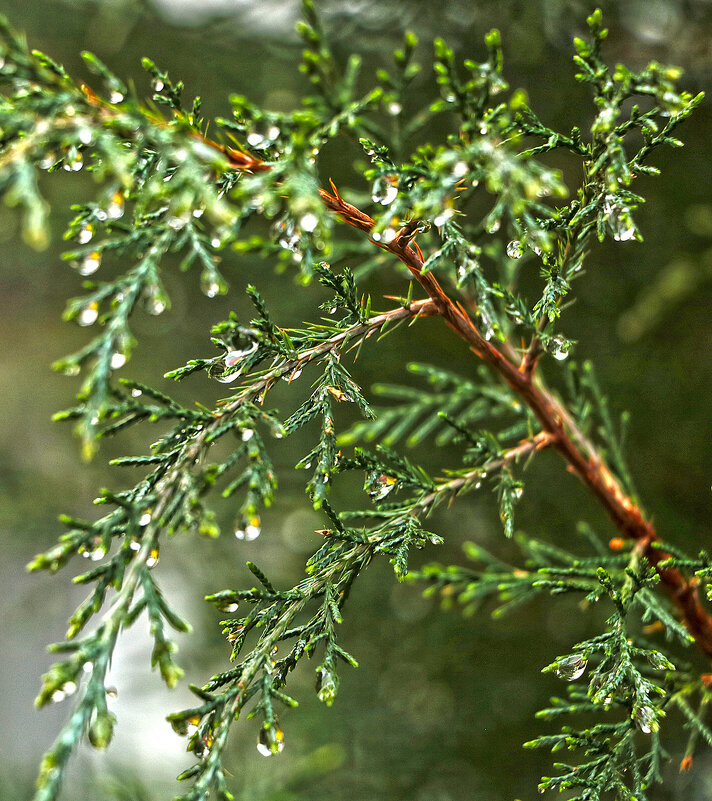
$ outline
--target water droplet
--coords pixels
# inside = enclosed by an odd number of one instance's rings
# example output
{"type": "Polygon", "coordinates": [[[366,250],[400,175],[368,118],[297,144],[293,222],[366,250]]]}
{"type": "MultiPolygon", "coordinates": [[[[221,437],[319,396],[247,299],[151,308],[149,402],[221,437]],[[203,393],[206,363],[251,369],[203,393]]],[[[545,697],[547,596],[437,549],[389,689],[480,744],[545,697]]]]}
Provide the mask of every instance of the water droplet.
{"type": "Polygon", "coordinates": [[[83,128],[79,130],[78,136],[79,140],[82,144],[87,146],[91,144],[93,140],[93,133],[91,129],[87,128],[83,128]]]}
{"type": "Polygon", "coordinates": [[[621,205],[616,197],[612,195],[605,195],[603,210],[610,230],[615,241],[628,241],[634,239],[636,234],[636,230],[631,215],[629,206],[621,205]]]}
{"type": "Polygon", "coordinates": [[[229,613],[234,613],[238,608],[238,602],[230,602],[222,607],[222,611],[229,613]]]}
{"type": "Polygon", "coordinates": [[[338,676],[326,668],[323,668],[317,672],[315,687],[319,700],[323,702],[328,706],[332,706],[338,687],[338,676]]]}
{"type": "Polygon", "coordinates": [[[241,438],[243,442],[249,441],[254,435],[254,430],[247,428],[242,430],[241,434],[241,438]]]}
{"type": "Polygon", "coordinates": [[[113,90],[110,94],[109,101],[110,99],[110,103],[115,104],[121,103],[124,99],[124,94],[118,90],[113,90]]]}
{"type": "Polygon", "coordinates": [[[66,171],[72,171],[76,172],[81,170],[83,167],[83,157],[81,152],[76,147],[72,146],[68,151],[64,161],[63,168],[66,171]]]}
{"type": "Polygon", "coordinates": [[[513,490],[513,494],[514,498],[518,500],[522,497],[523,493],[523,487],[519,486],[515,486],[513,490]]]}
{"type": "Polygon", "coordinates": [[[501,223],[500,219],[496,219],[487,225],[486,229],[488,233],[493,234],[499,231],[500,227],[501,227],[501,223]]]}
{"type": "Polygon", "coordinates": [[[467,162],[461,160],[456,162],[452,169],[453,176],[457,178],[461,178],[467,174],[469,168],[467,162]]]}
{"type": "Polygon", "coordinates": [[[79,325],[84,327],[92,325],[97,320],[99,313],[99,305],[95,300],[86,306],[78,315],[76,319],[79,325]]]}
{"type": "Polygon", "coordinates": [[[158,78],[153,81],[153,91],[159,93],[165,88],[165,84],[164,84],[163,80],[162,80],[158,78]]]}
{"type": "Polygon", "coordinates": [[[518,240],[512,240],[507,244],[506,250],[508,257],[514,259],[518,259],[522,257],[523,251],[522,243],[518,240]]]}
{"type": "Polygon", "coordinates": [[[115,370],[119,369],[125,365],[126,361],[126,357],[124,353],[118,352],[114,352],[111,357],[110,364],[111,369],[115,370]]]}
{"type": "Polygon", "coordinates": [[[247,143],[252,147],[257,149],[261,149],[266,148],[269,144],[267,138],[260,133],[256,132],[253,132],[247,135],[247,143]]]}
{"type": "Polygon", "coordinates": [[[248,346],[240,350],[236,349],[228,351],[223,358],[225,370],[222,375],[215,376],[216,380],[222,383],[229,383],[235,381],[241,374],[242,368],[234,371],[231,369],[238,365],[242,360],[256,351],[260,344],[254,339],[248,346]]]}
{"type": "Polygon", "coordinates": [[[43,170],[48,170],[54,166],[57,162],[57,155],[53,152],[48,152],[38,163],[39,168],[43,170]]]}
{"type": "Polygon", "coordinates": [[[141,527],[146,527],[151,521],[152,518],[151,509],[146,509],[138,521],[138,525],[141,527]]]}
{"type": "Polygon", "coordinates": [[[619,241],[627,241],[631,240],[635,238],[636,231],[634,226],[630,225],[631,226],[618,228],[614,233],[614,240],[619,241]]]}
{"type": "Polygon", "coordinates": [[[397,481],[395,477],[380,473],[377,471],[372,471],[367,477],[364,488],[372,499],[377,500],[382,500],[396,487],[397,481]]]}
{"type": "Polygon", "coordinates": [[[278,244],[284,249],[296,252],[299,242],[299,232],[297,231],[293,222],[286,220],[281,220],[273,225],[273,230],[278,239],[278,244]]]}
{"type": "Polygon", "coordinates": [[[234,533],[237,540],[252,541],[258,538],[261,532],[261,520],[258,515],[254,515],[251,517],[246,519],[242,519],[240,524],[236,529],[234,533]]]}
{"type": "Polygon", "coordinates": [[[198,218],[202,217],[206,209],[202,208],[197,208],[192,211],[192,215],[194,218],[198,218]]]}
{"type": "Polygon", "coordinates": [[[562,361],[568,357],[571,346],[571,343],[562,336],[561,335],[557,335],[550,340],[549,347],[551,353],[555,359],[562,361]]]}
{"type": "Polygon", "coordinates": [[[60,689],[57,689],[52,693],[51,698],[53,703],[59,703],[64,700],[66,696],[64,692],[60,689]]]}
{"type": "Polygon", "coordinates": [[[395,116],[399,115],[402,111],[402,105],[395,101],[389,103],[387,108],[390,115],[395,116]]]}
{"type": "Polygon", "coordinates": [[[654,708],[649,706],[644,706],[635,708],[633,716],[636,724],[642,733],[647,734],[659,731],[659,722],[658,717],[654,708]]]}
{"type": "Polygon", "coordinates": [[[93,663],[90,661],[85,661],[82,667],[83,672],[88,674],[92,672],[93,670],[93,663]]]}
{"type": "Polygon", "coordinates": [[[109,205],[106,210],[107,217],[113,220],[120,219],[124,214],[125,203],[123,195],[120,191],[113,192],[113,194],[109,205]]]}
{"type": "Polygon", "coordinates": [[[99,546],[88,552],[85,552],[85,555],[93,561],[99,561],[104,558],[106,554],[106,550],[103,546],[99,546]]]}
{"type": "Polygon", "coordinates": [[[86,222],[79,231],[77,236],[77,240],[81,245],[86,244],[90,242],[93,237],[94,233],[94,227],[91,222],[86,222]]]}
{"type": "Polygon", "coordinates": [[[484,331],[484,337],[488,342],[496,334],[495,327],[489,314],[485,309],[481,308],[479,312],[479,315],[482,327],[484,331]]]}
{"type": "Polygon", "coordinates": [[[492,73],[490,76],[490,92],[493,96],[500,93],[508,88],[507,82],[503,79],[499,73],[492,73]]]}
{"type": "Polygon", "coordinates": [[[201,290],[206,297],[213,298],[220,294],[221,290],[221,286],[214,274],[208,271],[204,271],[201,276],[200,283],[201,290]]]}
{"type": "Polygon", "coordinates": [[[151,568],[157,564],[159,559],[159,552],[158,548],[153,548],[150,553],[148,558],[146,560],[146,567],[151,568]]]}
{"type": "Polygon", "coordinates": [[[380,176],[374,183],[372,190],[372,201],[386,206],[391,204],[398,197],[397,179],[387,176],[380,176]]]}
{"type": "Polygon", "coordinates": [[[458,268],[458,284],[460,285],[472,274],[477,271],[479,265],[475,260],[467,256],[466,256],[458,268]]]}
{"type": "Polygon", "coordinates": [[[135,552],[139,551],[141,546],[140,542],[137,540],[132,540],[129,545],[130,550],[131,550],[135,552]]]}
{"type": "Polygon", "coordinates": [[[132,397],[137,398],[141,396],[143,394],[141,389],[136,388],[132,388],[131,393],[132,397]]]}
{"type": "Polygon", "coordinates": [[[454,213],[452,209],[446,208],[439,214],[433,219],[433,223],[436,227],[440,227],[444,225],[449,219],[451,219],[454,213]]]}
{"type": "Polygon", "coordinates": [[[161,314],[166,310],[168,303],[168,299],[162,289],[157,285],[151,285],[146,288],[144,295],[144,307],[147,312],[153,316],[157,316],[161,314]]]}
{"type": "Polygon", "coordinates": [[[318,219],[315,215],[311,213],[306,213],[300,220],[300,225],[303,230],[309,232],[313,232],[316,228],[318,224],[318,219]]]}
{"type": "Polygon", "coordinates": [[[280,129],[275,125],[268,125],[256,123],[253,130],[247,136],[247,142],[249,146],[255,149],[264,149],[270,146],[280,135],[280,129]]]}
{"type": "Polygon", "coordinates": [[[92,251],[85,255],[81,262],[73,262],[72,264],[82,276],[88,276],[96,272],[100,267],[102,257],[100,251],[92,251]]]}
{"type": "Polygon", "coordinates": [[[76,692],[77,688],[77,684],[73,681],[67,681],[62,685],[61,689],[65,696],[71,696],[76,692]]]}
{"type": "Polygon", "coordinates": [[[296,367],[290,373],[282,376],[282,380],[286,381],[286,382],[290,383],[300,377],[302,373],[302,367],[296,367]]]}
{"type": "Polygon", "coordinates": [[[561,678],[567,681],[573,681],[581,677],[585,671],[587,664],[587,660],[582,654],[574,654],[558,660],[556,668],[556,675],[561,678]]]}
{"type": "MultiPolygon", "coordinates": [[[[168,224],[171,229],[176,232],[182,230],[190,220],[190,213],[187,212],[178,216],[176,215],[169,217],[168,224]]],[[[219,246],[221,240],[217,239],[217,245],[213,244],[213,248],[219,246]]]]}
{"type": "Polygon", "coordinates": [[[659,670],[674,670],[675,668],[663,654],[654,651],[648,654],[648,661],[653,668],[659,670]]]}
{"type": "Polygon", "coordinates": [[[284,733],[275,722],[270,728],[262,728],[260,731],[257,747],[258,752],[263,756],[268,757],[281,752],[284,747],[284,733]]]}

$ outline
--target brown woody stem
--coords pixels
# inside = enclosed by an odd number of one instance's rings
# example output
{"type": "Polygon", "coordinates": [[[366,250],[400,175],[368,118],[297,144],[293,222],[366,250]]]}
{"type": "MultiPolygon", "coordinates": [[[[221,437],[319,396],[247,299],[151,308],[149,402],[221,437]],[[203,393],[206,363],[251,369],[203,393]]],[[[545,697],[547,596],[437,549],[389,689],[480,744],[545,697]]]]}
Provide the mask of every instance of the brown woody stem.
{"type": "MultiPolygon", "coordinates": [[[[431,299],[438,313],[455,333],[466,342],[474,353],[499,374],[506,384],[520,396],[537,418],[546,436],[546,444],[556,450],[568,464],[568,469],[578,477],[597,499],[622,535],[635,541],[650,564],[655,567],[665,590],[675,605],[689,632],[705,656],[712,660],[712,617],[702,605],[695,580],[688,580],[678,569],[659,566],[670,554],[658,546],[660,540],[652,523],[646,519],[640,509],[624,492],[593,445],[578,428],[569,413],[534,375],[538,350],[538,339],[536,335],[521,365],[517,366],[480,333],[462,305],[453,301],[442,288],[432,272],[423,272],[424,261],[417,248],[412,246],[413,228],[406,226],[388,243],[373,240],[375,245],[393,254],[406,266],[431,299]]],[[[344,221],[370,235],[375,225],[375,220],[341,198],[332,182],[333,194],[323,189],[318,192],[327,208],[341,217],[344,221]]],[[[237,169],[245,169],[245,154],[208,142],[223,151],[237,169]]],[[[251,166],[253,170],[267,170],[270,166],[260,161],[258,166],[251,166]]]]}

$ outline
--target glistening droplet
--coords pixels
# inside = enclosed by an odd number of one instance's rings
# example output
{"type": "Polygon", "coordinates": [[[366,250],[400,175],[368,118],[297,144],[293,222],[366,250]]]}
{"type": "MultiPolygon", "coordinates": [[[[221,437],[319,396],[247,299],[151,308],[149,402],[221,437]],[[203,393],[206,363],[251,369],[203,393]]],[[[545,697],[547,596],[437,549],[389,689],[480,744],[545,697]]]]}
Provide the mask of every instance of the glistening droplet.
{"type": "Polygon", "coordinates": [[[94,227],[91,222],[86,222],[79,231],[77,235],[77,241],[81,244],[86,244],[92,240],[94,233],[94,227]]]}
{"type": "Polygon", "coordinates": [[[79,325],[84,327],[92,325],[97,320],[99,312],[99,307],[98,302],[94,301],[85,306],[76,318],[79,325]]]}
{"type": "Polygon", "coordinates": [[[522,257],[523,251],[522,243],[518,240],[513,240],[508,243],[506,250],[508,256],[513,259],[518,259],[522,257]]]}
{"type": "Polygon", "coordinates": [[[270,728],[262,728],[260,732],[257,745],[257,749],[260,754],[267,757],[280,753],[284,747],[284,733],[275,722],[270,728]]]}
{"type": "Polygon", "coordinates": [[[561,678],[567,681],[573,681],[581,677],[585,671],[587,664],[587,660],[582,654],[574,654],[558,660],[556,667],[556,675],[561,678]]]}

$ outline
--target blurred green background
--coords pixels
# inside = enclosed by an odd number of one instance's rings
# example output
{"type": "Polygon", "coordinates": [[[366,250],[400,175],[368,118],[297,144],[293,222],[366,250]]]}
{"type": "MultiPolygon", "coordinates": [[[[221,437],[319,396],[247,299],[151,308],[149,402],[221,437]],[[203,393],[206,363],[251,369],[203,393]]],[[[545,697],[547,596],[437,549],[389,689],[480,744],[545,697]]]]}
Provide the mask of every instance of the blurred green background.
{"type": "MultiPolygon", "coordinates": [[[[545,728],[532,715],[561,684],[539,670],[598,624],[571,601],[541,604],[498,622],[442,612],[414,586],[397,585],[387,562],[373,564],[353,592],[342,631],[343,645],[361,661],[359,670],[344,669],[337,703],[328,711],[315,699],[311,664],[296,672],[290,689],[302,708],[282,715],[287,747],[277,759],[262,759],[256,751],[257,721],[235,725],[229,760],[237,799],[328,801],[332,799],[434,801],[534,799],[538,775],[552,771],[548,754],[524,752],[520,744],[545,728]]],[[[642,498],[664,537],[692,548],[709,545],[711,467],[709,399],[712,382],[712,217],[710,139],[712,115],[708,101],[681,130],[685,150],[659,152],[654,159],[664,176],[639,180],[635,188],[649,199],[637,215],[644,243],[608,243],[594,248],[562,331],[579,342],[575,358],[593,358],[614,410],[633,413],[627,451],[642,498]]],[[[142,452],[153,432],[138,432],[106,445],[91,465],[82,464],[69,426],[49,423],[52,412],[71,404],[78,380],[52,374],[49,364],[84,341],[86,333],[59,319],[66,299],[80,291],[80,278],[59,259],[70,204],[91,196],[91,178],[61,173],[44,182],[54,206],[52,246],[38,255],[21,243],[13,211],[0,206],[0,280],[2,348],[0,352],[0,525],[2,602],[0,676],[0,799],[28,799],[38,761],[68,713],[66,705],[38,712],[32,706],[40,675],[51,662],[44,645],[63,636],[66,619],[83,594],[70,584],[71,567],[59,576],[26,576],[23,565],[59,535],[58,513],[93,516],[92,500],[101,486],[122,486],[133,476],[105,466],[110,455],[142,452]]],[[[292,29],[300,11],[296,0],[180,0],[80,2],[0,0],[0,8],[31,41],[77,76],[85,76],[80,50],[91,49],[121,76],[135,77],[140,93],[149,94],[139,59],[146,54],[203,98],[206,114],[228,114],[228,95],[235,91],[275,109],[293,108],[307,88],[296,68],[301,49],[292,29]]],[[[319,3],[338,55],[361,52],[368,67],[386,64],[406,27],[420,34],[422,62],[430,63],[429,39],[441,34],[466,58],[482,56],[482,35],[494,25],[502,30],[509,85],[525,88],[544,121],[556,128],[589,123],[592,109],[585,90],[573,80],[570,43],[594,5],[576,0],[451,0],[414,2],[326,1],[319,3]]],[[[179,535],[162,554],[158,580],[197,631],[179,641],[188,679],[199,684],[226,664],[228,653],[213,610],[200,600],[207,591],[252,584],[243,562],[253,558],[277,583],[294,584],[324,522],[309,507],[297,478],[282,470],[282,494],[254,544],[179,535]]],[[[163,716],[190,703],[187,681],[170,693],[149,670],[149,644],[139,625],[122,640],[112,671],[120,726],[108,755],[83,750],[75,760],[65,798],[79,801],[162,799],[177,792],[172,778],[190,762],[163,716]]],[[[134,330],[143,342],[124,374],[165,388],[182,398],[212,402],[221,392],[203,377],[169,388],[159,376],[193,356],[211,352],[208,329],[235,307],[245,318],[250,312],[242,288],[255,282],[281,324],[294,324],[312,314],[310,292],[296,291],[291,275],[274,275],[271,265],[226,257],[224,267],[233,291],[211,301],[199,293],[197,276],[166,273],[174,308],[158,320],[138,315],[134,330]]],[[[611,32],[607,58],[639,67],[652,58],[684,66],[690,91],[708,88],[712,71],[712,4],[706,0],[630,0],[602,4],[611,32]]],[[[532,469],[517,523],[534,535],[566,542],[583,514],[607,537],[607,522],[556,460],[545,454],[532,469]]],[[[355,374],[365,388],[385,376],[398,380],[403,356],[472,371],[473,361],[445,327],[428,320],[417,336],[395,335],[372,364],[365,354],[355,374]]],[[[461,543],[468,538],[501,549],[501,532],[492,498],[468,496],[432,523],[447,545],[420,558],[461,563],[461,543]]],[[[691,774],[679,775],[673,761],[668,784],[653,799],[712,800],[712,758],[701,753],[691,774]]],[[[332,146],[323,173],[353,187],[355,179],[332,146]]],[[[304,451],[299,441],[279,457],[287,469],[304,451]]],[[[426,69],[420,91],[435,92],[426,69]]]]}

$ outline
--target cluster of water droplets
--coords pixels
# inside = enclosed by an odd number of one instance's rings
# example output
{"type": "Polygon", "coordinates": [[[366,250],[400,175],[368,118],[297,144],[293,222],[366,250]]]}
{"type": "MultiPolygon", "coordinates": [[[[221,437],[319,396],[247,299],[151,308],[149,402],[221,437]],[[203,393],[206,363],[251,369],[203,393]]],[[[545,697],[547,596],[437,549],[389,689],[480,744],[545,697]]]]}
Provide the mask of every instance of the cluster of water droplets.
{"type": "Polygon", "coordinates": [[[63,684],[52,693],[51,697],[52,703],[59,703],[75,693],[77,689],[77,684],[73,681],[69,680],[63,684]]]}
{"type": "Polygon", "coordinates": [[[248,145],[253,149],[260,150],[270,147],[278,138],[281,132],[278,126],[263,120],[252,124],[252,129],[247,135],[246,140],[248,145]]]}
{"type": "Polygon", "coordinates": [[[273,231],[277,239],[279,245],[284,249],[293,252],[297,252],[300,238],[300,233],[293,221],[282,219],[276,222],[273,226],[273,231]]]}

